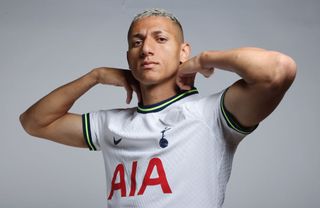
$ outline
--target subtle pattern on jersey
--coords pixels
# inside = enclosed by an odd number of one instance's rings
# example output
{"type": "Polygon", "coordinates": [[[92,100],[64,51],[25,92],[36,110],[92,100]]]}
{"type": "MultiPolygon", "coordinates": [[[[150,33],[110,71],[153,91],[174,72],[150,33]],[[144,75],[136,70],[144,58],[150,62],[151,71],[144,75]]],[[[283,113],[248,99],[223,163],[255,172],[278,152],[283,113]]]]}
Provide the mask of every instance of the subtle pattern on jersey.
{"type": "Polygon", "coordinates": [[[225,110],[221,104],[223,92],[204,97],[192,93],[188,93],[180,99],[176,99],[180,94],[172,98],[171,102],[159,111],[155,104],[156,111],[142,113],[135,108],[100,111],[84,115],[84,135],[94,148],[103,152],[106,171],[106,182],[108,207],[154,208],[171,207],[176,208],[195,207],[210,208],[214,207],[220,208],[223,204],[226,187],[231,171],[233,157],[239,142],[246,136],[242,132],[230,127],[224,114],[225,110]],[[161,138],[165,138],[168,142],[165,148],[161,147],[160,142],[161,138]],[[114,145],[113,137],[122,139],[118,145],[114,145]]]}

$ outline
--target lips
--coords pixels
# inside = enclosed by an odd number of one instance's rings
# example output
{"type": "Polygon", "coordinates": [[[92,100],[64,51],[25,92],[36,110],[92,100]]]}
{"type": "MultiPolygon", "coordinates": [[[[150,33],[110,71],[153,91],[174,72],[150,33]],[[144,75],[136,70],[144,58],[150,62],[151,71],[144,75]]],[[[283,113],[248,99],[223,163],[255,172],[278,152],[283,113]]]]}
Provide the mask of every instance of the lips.
{"type": "Polygon", "coordinates": [[[141,67],[146,68],[150,68],[155,67],[153,66],[160,64],[158,62],[152,61],[143,61],[141,65],[141,67]]]}

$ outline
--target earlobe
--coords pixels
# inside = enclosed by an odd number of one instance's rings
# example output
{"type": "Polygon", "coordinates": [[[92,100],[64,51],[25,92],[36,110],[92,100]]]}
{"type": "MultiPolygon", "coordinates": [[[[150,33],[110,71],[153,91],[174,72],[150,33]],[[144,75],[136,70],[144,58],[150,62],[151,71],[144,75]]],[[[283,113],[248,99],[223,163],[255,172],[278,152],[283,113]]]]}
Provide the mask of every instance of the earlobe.
{"type": "Polygon", "coordinates": [[[189,44],[187,43],[183,43],[181,46],[180,59],[180,63],[182,63],[188,60],[189,58],[189,56],[191,52],[191,48],[189,44]]]}

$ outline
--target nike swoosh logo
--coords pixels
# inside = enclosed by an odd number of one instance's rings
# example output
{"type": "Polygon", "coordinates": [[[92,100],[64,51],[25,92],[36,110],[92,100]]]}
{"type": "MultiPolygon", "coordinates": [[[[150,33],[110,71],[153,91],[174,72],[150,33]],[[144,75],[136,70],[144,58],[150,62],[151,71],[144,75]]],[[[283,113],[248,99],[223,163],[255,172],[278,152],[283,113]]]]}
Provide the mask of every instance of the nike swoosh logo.
{"type": "Polygon", "coordinates": [[[116,141],[115,137],[113,137],[113,141],[115,145],[117,145],[121,142],[122,138],[121,138],[117,140],[116,141]]]}

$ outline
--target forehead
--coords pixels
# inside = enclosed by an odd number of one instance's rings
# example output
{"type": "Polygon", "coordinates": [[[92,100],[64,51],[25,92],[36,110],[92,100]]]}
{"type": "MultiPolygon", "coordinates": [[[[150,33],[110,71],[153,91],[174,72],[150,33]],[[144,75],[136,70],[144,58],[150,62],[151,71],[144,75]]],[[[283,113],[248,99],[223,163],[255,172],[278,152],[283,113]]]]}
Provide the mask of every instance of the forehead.
{"type": "Polygon", "coordinates": [[[137,34],[142,34],[142,35],[148,32],[159,31],[165,32],[173,35],[177,35],[179,32],[178,25],[171,20],[171,19],[167,17],[157,16],[152,16],[148,17],[144,17],[140,19],[133,23],[129,32],[129,38],[137,34]]]}

